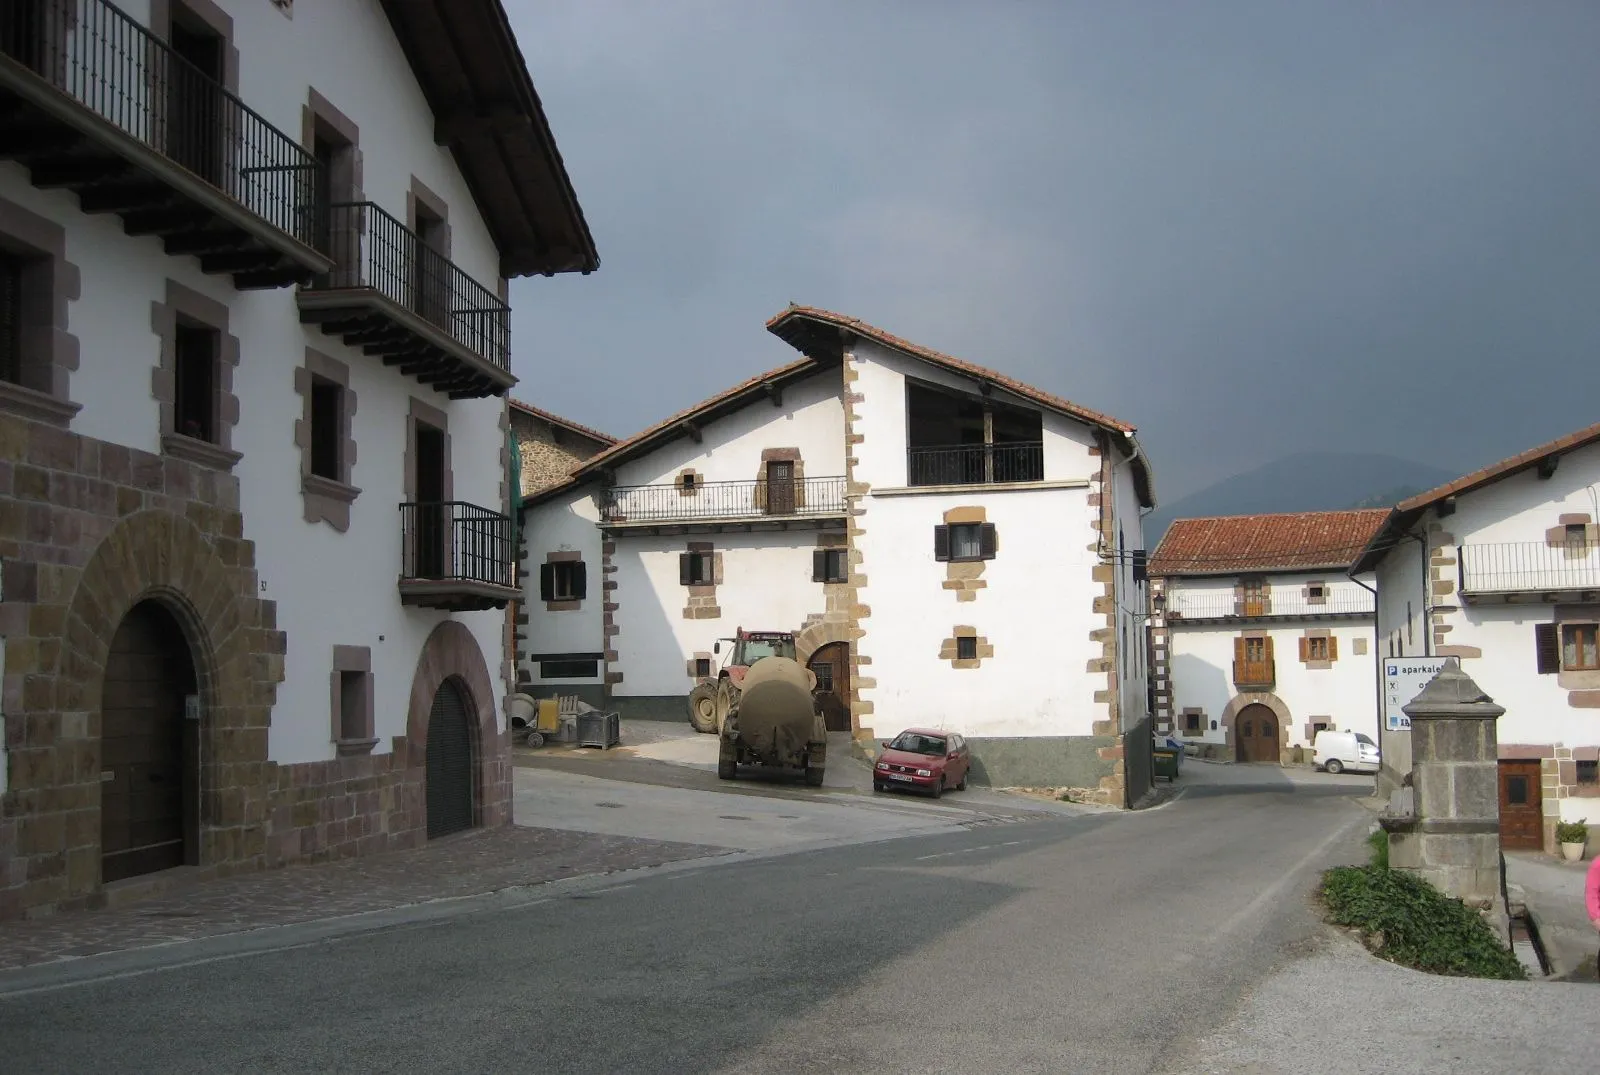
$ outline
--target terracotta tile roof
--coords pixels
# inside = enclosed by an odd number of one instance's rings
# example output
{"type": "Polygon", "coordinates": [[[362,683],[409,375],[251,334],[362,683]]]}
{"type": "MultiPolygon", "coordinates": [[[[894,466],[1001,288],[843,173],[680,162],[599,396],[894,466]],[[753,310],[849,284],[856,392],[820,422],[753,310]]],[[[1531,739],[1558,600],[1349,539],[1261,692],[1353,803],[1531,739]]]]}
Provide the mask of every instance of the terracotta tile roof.
{"type": "Polygon", "coordinates": [[[911,342],[853,317],[814,307],[792,305],[767,322],[767,329],[804,353],[823,341],[825,336],[816,332],[817,327],[826,326],[844,330],[870,339],[882,345],[947,369],[993,383],[1023,398],[1106,429],[1131,434],[1135,427],[1110,416],[1089,409],[1023,383],[1000,373],[911,342]]]}
{"type": "Polygon", "coordinates": [[[1402,534],[1425,510],[1450,497],[1470,492],[1541,464],[1544,460],[1600,441],[1600,422],[1583,428],[1463,476],[1438,487],[1400,502],[1390,514],[1384,526],[1372,536],[1362,554],[1351,567],[1352,571],[1372,570],[1402,534]]]}
{"type": "Polygon", "coordinates": [[[735,404],[743,405],[740,397],[763,391],[767,384],[780,384],[819,368],[821,364],[812,358],[806,357],[761,373],[692,406],[680,411],[592,457],[573,469],[574,477],[592,473],[600,468],[618,463],[639,454],[665,435],[676,432],[678,426],[687,421],[706,418],[709,414],[723,408],[736,409],[735,404]]]}
{"type": "Polygon", "coordinates": [[[1361,553],[1391,513],[1386,509],[1266,514],[1180,519],[1173,521],[1147,565],[1150,575],[1231,574],[1249,571],[1347,568],[1361,553]]]}
{"type": "Polygon", "coordinates": [[[607,445],[614,445],[618,438],[561,417],[552,413],[513,398],[509,402],[513,408],[553,424],[564,428],[607,445]]]}
{"type": "Polygon", "coordinates": [[[1439,487],[1403,501],[1395,507],[1397,512],[1406,513],[1427,507],[1444,498],[1466,492],[1499,480],[1536,465],[1547,457],[1585,446],[1600,439],[1600,423],[1597,423],[1463,476],[1439,487]]]}

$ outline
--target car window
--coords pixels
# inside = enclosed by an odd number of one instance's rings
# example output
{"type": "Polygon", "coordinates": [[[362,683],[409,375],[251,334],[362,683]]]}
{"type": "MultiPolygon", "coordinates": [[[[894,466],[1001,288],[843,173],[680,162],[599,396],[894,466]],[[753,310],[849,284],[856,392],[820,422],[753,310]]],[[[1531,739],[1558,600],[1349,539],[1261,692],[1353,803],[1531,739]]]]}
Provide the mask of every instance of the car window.
{"type": "Polygon", "coordinates": [[[1357,741],[1362,744],[1376,746],[1373,740],[1368,737],[1363,733],[1358,733],[1354,733],[1357,741]]]}
{"type": "Polygon", "coordinates": [[[946,752],[946,738],[927,736],[914,733],[903,733],[890,743],[890,749],[930,756],[943,756],[946,752]]]}

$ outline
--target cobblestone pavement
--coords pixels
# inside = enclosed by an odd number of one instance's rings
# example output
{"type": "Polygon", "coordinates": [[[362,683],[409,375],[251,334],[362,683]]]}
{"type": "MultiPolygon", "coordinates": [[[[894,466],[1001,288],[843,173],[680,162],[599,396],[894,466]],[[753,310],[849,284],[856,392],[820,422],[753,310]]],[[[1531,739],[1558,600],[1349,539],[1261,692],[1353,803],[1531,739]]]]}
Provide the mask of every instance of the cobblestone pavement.
{"type": "Polygon", "coordinates": [[[67,913],[47,918],[0,925],[0,971],[94,955],[361,913],[536,884],[587,874],[605,873],[727,853],[725,848],[519,826],[455,837],[414,850],[262,872],[197,883],[112,910],[67,913]]]}

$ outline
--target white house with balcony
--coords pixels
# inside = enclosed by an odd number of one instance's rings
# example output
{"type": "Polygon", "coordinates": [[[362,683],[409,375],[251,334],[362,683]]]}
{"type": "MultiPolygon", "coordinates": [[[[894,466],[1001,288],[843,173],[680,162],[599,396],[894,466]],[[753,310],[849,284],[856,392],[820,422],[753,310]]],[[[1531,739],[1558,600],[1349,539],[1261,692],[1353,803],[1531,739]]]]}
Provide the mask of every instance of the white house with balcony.
{"type": "Polygon", "coordinates": [[[720,663],[715,644],[738,629],[797,632],[800,657],[817,673],[834,726],[867,741],[913,725],[947,727],[969,737],[980,782],[1083,787],[1121,805],[1148,786],[1150,755],[1142,643],[1141,510],[1153,506],[1150,468],[1129,425],[850,318],[813,308],[790,307],[767,326],[802,356],[674,416],[580,464],[567,484],[531,497],[524,509],[527,622],[518,673],[535,696],[583,693],[632,717],[687,720],[687,694],[720,663]]]}
{"type": "Polygon", "coordinates": [[[1345,571],[1387,515],[1381,510],[1296,513],[1178,519],[1172,523],[1150,560],[1150,629],[1156,730],[1180,737],[1203,755],[1239,762],[1307,762],[1318,730],[1350,730],[1376,738],[1378,709],[1372,649],[1376,602],[1369,577],[1350,579],[1345,571]]]}
{"type": "Polygon", "coordinates": [[[595,269],[593,243],[499,0],[118,0],[11,0],[0,20],[0,635],[4,649],[0,765],[0,918],[103,901],[113,891],[187,877],[403,847],[464,828],[510,821],[503,610],[517,595],[511,544],[508,277],[595,269]]]}
{"type": "MultiPolygon", "coordinates": [[[[1382,657],[1458,657],[1463,670],[1507,711],[1497,722],[1502,846],[1554,850],[1557,820],[1600,819],[1600,782],[1595,771],[1600,752],[1600,530],[1600,427],[1594,424],[1398,504],[1351,570],[1376,573],[1378,592],[1378,631],[1382,657]]],[[[1386,794],[1402,783],[1411,770],[1410,732],[1384,724],[1380,743],[1384,758],[1379,791],[1386,794]]]]}

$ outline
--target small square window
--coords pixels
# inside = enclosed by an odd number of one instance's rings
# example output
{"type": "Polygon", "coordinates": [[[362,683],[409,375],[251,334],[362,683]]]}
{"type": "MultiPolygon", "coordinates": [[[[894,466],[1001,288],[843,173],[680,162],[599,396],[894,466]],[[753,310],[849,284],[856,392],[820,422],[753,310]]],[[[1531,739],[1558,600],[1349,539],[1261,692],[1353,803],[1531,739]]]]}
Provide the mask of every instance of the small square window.
{"type": "Polygon", "coordinates": [[[828,583],[843,583],[847,581],[846,566],[846,550],[842,548],[829,548],[814,551],[813,581],[828,583]]]}
{"type": "Polygon", "coordinates": [[[1327,588],[1325,584],[1321,583],[1310,583],[1307,588],[1307,598],[1309,603],[1325,603],[1327,599],[1327,588]]]}
{"type": "Polygon", "coordinates": [[[704,551],[680,553],[680,581],[682,585],[709,585],[713,583],[714,575],[713,553],[704,551]]]}
{"type": "Polygon", "coordinates": [[[1564,528],[1565,542],[1568,548],[1579,550],[1585,549],[1587,545],[1587,525],[1581,524],[1567,524],[1564,528]]]}
{"type": "Polygon", "coordinates": [[[692,472],[687,472],[682,475],[682,488],[688,491],[694,491],[697,486],[697,476],[692,472]]]}
{"type": "Polygon", "coordinates": [[[712,662],[710,658],[702,657],[698,657],[694,659],[694,673],[697,678],[709,678],[712,672],[712,662]]]}
{"type": "Polygon", "coordinates": [[[334,481],[343,481],[341,453],[343,433],[344,388],[337,383],[321,378],[313,378],[311,390],[311,474],[334,481]]]}
{"type": "Polygon", "coordinates": [[[935,527],[935,560],[942,562],[969,562],[994,559],[997,551],[997,533],[995,525],[990,523],[956,523],[935,527]]]}
{"type": "Polygon", "coordinates": [[[958,660],[977,660],[977,638],[973,636],[958,636],[956,640],[956,655],[958,660]]]}
{"type": "Polygon", "coordinates": [[[577,562],[558,562],[553,565],[553,600],[562,601],[578,599],[580,595],[577,583],[577,562]]]}
{"type": "Polygon", "coordinates": [[[1307,647],[1307,659],[1311,661],[1330,661],[1330,650],[1328,637],[1311,637],[1306,639],[1307,647]]]}
{"type": "Polygon", "coordinates": [[[1188,733],[1199,733],[1203,731],[1203,724],[1202,715],[1197,713],[1186,713],[1184,716],[1184,730],[1188,733]]]}
{"type": "Polygon", "coordinates": [[[179,320],[175,327],[174,348],[174,386],[175,390],[174,411],[175,432],[194,439],[216,443],[217,367],[220,351],[220,333],[214,328],[187,321],[179,320]]]}
{"type": "Polygon", "coordinates": [[[1592,760],[1577,760],[1576,765],[1576,782],[1581,785],[1595,785],[1600,782],[1600,762],[1592,760]]]}

